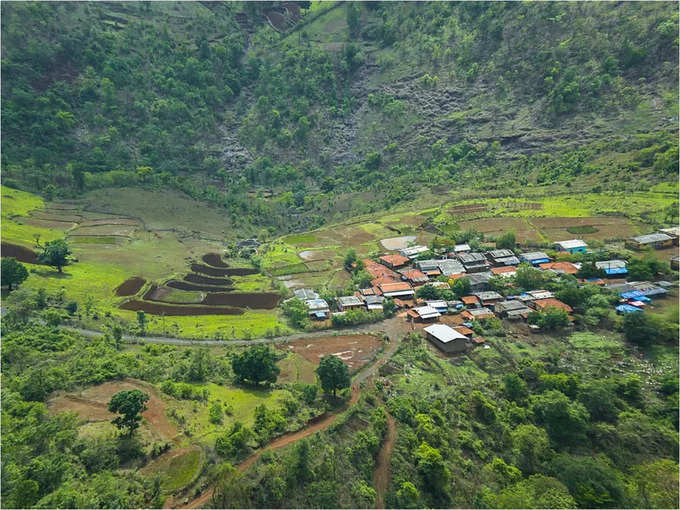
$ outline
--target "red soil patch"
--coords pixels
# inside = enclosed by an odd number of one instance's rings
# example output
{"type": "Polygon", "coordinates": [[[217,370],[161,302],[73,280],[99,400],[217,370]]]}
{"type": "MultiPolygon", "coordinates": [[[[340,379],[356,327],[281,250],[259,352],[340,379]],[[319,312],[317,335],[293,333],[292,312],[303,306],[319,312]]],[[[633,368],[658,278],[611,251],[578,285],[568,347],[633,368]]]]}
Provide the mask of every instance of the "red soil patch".
{"type": "Polygon", "coordinates": [[[120,305],[120,308],[125,310],[142,311],[153,315],[176,316],[220,315],[240,315],[244,313],[242,309],[227,307],[214,307],[191,305],[166,305],[159,303],[136,300],[132,300],[120,305]]]}
{"type": "Polygon", "coordinates": [[[234,289],[230,287],[218,286],[196,284],[183,281],[174,280],[170,280],[164,284],[168,287],[174,288],[179,290],[190,291],[196,291],[219,292],[228,292],[234,289]]]}
{"type": "Polygon", "coordinates": [[[39,264],[37,254],[31,249],[21,246],[5,242],[2,242],[0,246],[1,256],[4,257],[12,257],[21,262],[33,264],[39,264]]]}
{"type": "Polygon", "coordinates": [[[256,309],[272,309],[276,307],[280,298],[279,294],[273,293],[208,293],[202,302],[205,305],[226,305],[249,308],[256,309]]]}
{"type": "Polygon", "coordinates": [[[165,413],[165,402],[161,399],[157,389],[151,384],[133,379],[127,378],[123,381],[111,381],[87,388],[77,394],[69,394],[58,396],[47,403],[50,412],[57,413],[67,411],[76,411],[81,419],[89,422],[106,421],[112,419],[114,415],[108,411],[107,406],[109,399],[116,393],[123,390],[138,389],[148,394],[150,398],[147,404],[147,410],[142,415],[149,423],[152,430],[167,439],[174,439],[178,434],[177,430],[168,420],[165,413]]]}
{"type": "Polygon", "coordinates": [[[142,287],[146,283],[146,279],[136,276],[128,279],[115,289],[116,295],[119,296],[130,296],[136,294],[142,287]]]}
{"type": "Polygon", "coordinates": [[[184,280],[191,283],[201,284],[206,285],[227,286],[233,284],[232,280],[228,279],[220,278],[213,278],[193,273],[185,275],[184,280]]]}
{"type": "Polygon", "coordinates": [[[350,370],[355,370],[367,363],[375,356],[382,343],[381,339],[373,335],[360,334],[352,335],[306,338],[295,339],[279,348],[291,350],[307,359],[316,365],[324,355],[332,354],[338,356],[349,366],[350,370]]]}
{"type": "Polygon", "coordinates": [[[222,259],[220,255],[216,253],[209,253],[202,256],[202,260],[207,264],[214,267],[223,268],[230,267],[226,263],[222,261],[222,259]]]}

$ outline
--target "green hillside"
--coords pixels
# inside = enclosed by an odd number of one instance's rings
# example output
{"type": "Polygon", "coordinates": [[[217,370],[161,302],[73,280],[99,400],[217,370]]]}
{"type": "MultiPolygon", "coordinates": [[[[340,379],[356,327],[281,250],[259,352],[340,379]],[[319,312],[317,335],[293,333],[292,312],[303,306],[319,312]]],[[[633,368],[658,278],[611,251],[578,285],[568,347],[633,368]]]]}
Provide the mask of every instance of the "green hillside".
{"type": "Polygon", "coordinates": [[[1,2],[1,179],[1,508],[680,508],[678,389],[679,53],[678,2],[537,2],[133,1],[33,2],[1,2]]]}
{"type": "Polygon", "coordinates": [[[6,182],[54,196],[71,196],[83,190],[123,186],[180,189],[195,198],[215,202],[243,226],[254,229],[304,230],[351,212],[368,212],[352,201],[360,191],[371,191],[373,211],[406,199],[422,187],[506,186],[510,177],[542,183],[580,181],[583,175],[596,173],[594,186],[642,188],[672,177],[677,168],[677,8],[672,2],[636,3],[313,3],[276,32],[269,20],[276,3],[105,3],[3,4],[3,164],[6,182]]]}

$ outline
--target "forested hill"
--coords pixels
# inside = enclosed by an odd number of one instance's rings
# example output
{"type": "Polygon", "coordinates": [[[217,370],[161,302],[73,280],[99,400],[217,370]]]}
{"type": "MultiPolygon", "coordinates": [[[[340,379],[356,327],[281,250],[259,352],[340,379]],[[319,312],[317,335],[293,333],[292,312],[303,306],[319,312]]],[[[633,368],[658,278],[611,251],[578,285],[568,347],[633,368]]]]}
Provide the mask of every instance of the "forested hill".
{"type": "Polygon", "coordinates": [[[209,2],[31,3],[2,3],[3,173],[7,183],[52,194],[69,195],[91,188],[129,185],[174,187],[224,206],[240,218],[245,207],[253,224],[291,228],[312,227],[336,213],[334,196],[372,190],[371,207],[385,207],[405,199],[426,184],[444,189],[479,180],[491,187],[516,176],[519,184],[564,184],[583,172],[604,170],[604,187],[623,181],[627,187],[672,178],[677,170],[678,10],[676,2],[561,3],[251,2],[242,4],[209,2]],[[273,193],[272,199],[246,199],[248,191],[273,193]],[[284,224],[284,213],[292,212],[296,222],[284,224]],[[573,169],[574,153],[581,167],[573,169]]]}

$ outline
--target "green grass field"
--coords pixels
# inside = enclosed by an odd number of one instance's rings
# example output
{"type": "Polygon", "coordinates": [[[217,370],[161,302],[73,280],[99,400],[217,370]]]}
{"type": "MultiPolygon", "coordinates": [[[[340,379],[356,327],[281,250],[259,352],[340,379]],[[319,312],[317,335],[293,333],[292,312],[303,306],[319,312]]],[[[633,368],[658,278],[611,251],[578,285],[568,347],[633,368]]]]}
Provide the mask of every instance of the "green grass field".
{"type": "MultiPolygon", "coordinates": [[[[145,191],[121,189],[117,193],[111,192],[111,202],[97,203],[104,211],[94,215],[102,218],[104,212],[131,215],[150,214],[149,223],[162,229],[158,231],[139,230],[130,241],[119,242],[114,245],[98,241],[105,238],[84,238],[96,242],[69,242],[77,262],[65,267],[62,275],[50,267],[26,264],[31,274],[23,285],[27,288],[44,288],[52,294],[64,289],[67,299],[78,301],[82,310],[84,303],[91,302],[98,318],[83,316],[84,325],[99,330],[102,326],[102,316],[109,315],[132,323],[136,323],[136,312],[122,310],[117,307],[126,299],[115,296],[115,288],[132,276],[140,276],[149,281],[163,281],[170,278],[181,277],[189,271],[187,259],[199,260],[204,253],[223,251],[222,241],[209,239],[213,234],[186,238],[176,231],[164,231],[170,224],[168,219],[179,212],[193,211],[188,220],[197,225],[217,225],[213,231],[225,224],[213,208],[203,209],[194,202],[180,194],[147,195],[145,191]],[[161,199],[165,195],[166,206],[155,212],[153,202],[161,199]],[[144,205],[132,206],[139,199],[144,205]]],[[[147,331],[151,334],[165,334],[194,338],[252,338],[289,330],[277,311],[248,311],[239,316],[215,315],[162,318],[149,316],[147,331]]],[[[26,225],[21,222],[31,211],[40,210],[47,206],[44,200],[35,195],[2,186],[2,240],[33,248],[35,235],[40,235],[41,242],[64,237],[64,231],[26,225]]],[[[249,292],[268,291],[274,288],[272,280],[261,274],[233,278],[235,290],[249,292]]],[[[173,292],[173,299],[194,301],[198,296],[190,293],[173,292]]],[[[228,261],[234,267],[243,267],[245,260],[228,261]]],[[[90,205],[94,199],[89,195],[87,199],[90,205]]]]}

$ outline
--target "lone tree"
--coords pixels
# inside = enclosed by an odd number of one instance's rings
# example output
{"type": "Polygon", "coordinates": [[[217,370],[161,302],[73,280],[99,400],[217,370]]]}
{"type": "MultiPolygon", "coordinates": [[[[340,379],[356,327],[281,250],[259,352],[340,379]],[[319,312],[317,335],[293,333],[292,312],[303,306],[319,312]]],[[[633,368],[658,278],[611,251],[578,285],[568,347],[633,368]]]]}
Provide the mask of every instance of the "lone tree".
{"type": "Polygon", "coordinates": [[[8,290],[12,291],[12,285],[19,285],[28,278],[28,272],[25,266],[19,262],[14,258],[2,258],[0,270],[0,279],[2,283],[8,285],[8,290]]]}
{"type": "Polygon", "coordinates": [[[346,388],[350,386],[350,379],[348,367],[340,358],[334,355],[327,355],[321,358],[320,363],[316,371],[321,383],[322,389],[327,393],[332,392],[334,397],[336,394],[336,390],[346,388]]]}
{"type": "Polygon", "coordinates": [[[71,253],[70,249],[66,241],[62,239],[52,241],[48,242],[42,247],[43,251],[38,258],[40,263],[57,268],[58,272],[61,273],[63,267],[69,264],[69,257],[71,253]]]}
{"type": "Polygon", "coordinates": [[[249,348],[232,358],[232,368],[239,382],[248,382],[252,384],[257,385],[263,382],[268,383],[275,383],[280,370],[276,363],[276,355],[270,347],[265,345],[258,345],[249,348]]]}
{"type": "Polygon", "coordinates": [[[131,437],[136,429],[138,428],[141,420],[141,413],[147,409],[145,404],[149,399],[149,395],[139,390],[123,390],[112,396],[108,404],[108,409],[110,412],[117,413],[121,415],[113,419],[112,423],[121,430],[127,429],[128,436],[131,437]]]}

